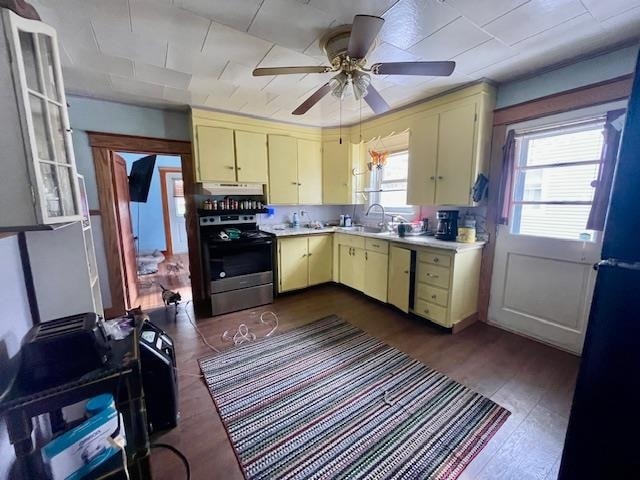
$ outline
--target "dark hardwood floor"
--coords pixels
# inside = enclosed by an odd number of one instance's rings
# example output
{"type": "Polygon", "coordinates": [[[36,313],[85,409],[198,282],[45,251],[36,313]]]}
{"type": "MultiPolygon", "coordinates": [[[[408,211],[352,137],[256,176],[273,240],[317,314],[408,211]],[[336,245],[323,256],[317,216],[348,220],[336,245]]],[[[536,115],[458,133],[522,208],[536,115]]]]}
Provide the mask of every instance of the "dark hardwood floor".
{"type": "MultiPolygon", "coordinates": [[[[461,475],[461,480],[484,479],[531,479],[550,480],[556,478],[579,361],[575,356],[479,322],[455,335],[451,335],[417,318],[407,316],[390,307],[371,300],[358,293],[336,285],[326,285],[282,296],[271,305],[198,321],[198,326],[211,344],[219,348],[234,348],[220,338],[225,330],[235,331],[239,323],[245,323],[259,338],[271,329],[259,323],[260,312],[270,310],[276,312],[280,320],[279,331],[284,331],[334,313],[376,337],[492,399],[513,413],[490,442],[461,475]]],[[[178,447],[190,461],[193,479],[221,479],[230,480],[243,478],[234,453],[207,389],[199,375],[197,359],[212,353],[203,343],[187,319],[182,304],[176,322],[171,308],[158,324],[173,336],[176,345],[179,371],[181,419],[177,428],[157,438],[178,447]]],[[[152,461],[154,480],[185,479],[183,468],[178,459],[167,451],[153,449],[152,461]]]]}
{"type": "Polygon", "coordinates": [[[166,255],[165,260],[158,264],[158,272],[147,275],[138,275],[138,298],[137,303],[144,309],[148,309],[163,306],[161,285],[170,290],[180,293],[184,303],[191,299],[191,285],[189,275],[189,262],[187,253],[182,254],[166,255]]]}

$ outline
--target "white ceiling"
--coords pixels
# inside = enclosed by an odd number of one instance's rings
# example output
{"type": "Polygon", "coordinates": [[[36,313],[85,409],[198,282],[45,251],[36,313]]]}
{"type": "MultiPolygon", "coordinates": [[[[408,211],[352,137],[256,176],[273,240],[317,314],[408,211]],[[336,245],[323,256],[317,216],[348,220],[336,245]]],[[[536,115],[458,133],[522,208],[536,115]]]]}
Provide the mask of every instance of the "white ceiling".
{"type": "MultiPolygon", "coordinates": [[[[292,75],[276,77],[253,77],[250,72],[257,66],[317,65],[326,63],[317,41],[328,28],[351,22],[355,13],[381,15],[386,19],[375,50],[369,54],[369,63],[382,61],[453,60],[458,64],[451,78],[398,76],[375,77],[373,83],[393,109],[482,78],[500,82],[640,36],[640,0],[191,0],[31,0],[43,19],[58,30],[66,88],[71,93],[138,104],[187,105],[231,111],[310,125],[338,125],[340,103],[329,95],[302,117],[289,113],[328,79],[330,75],[292,75]]],[[[351,97],[342,104],[342,123],[352,123],[360,118],[360,105],[351,97]]],[[[362,119],[373,115],[367,105],[362,103],[362,119]]]]}

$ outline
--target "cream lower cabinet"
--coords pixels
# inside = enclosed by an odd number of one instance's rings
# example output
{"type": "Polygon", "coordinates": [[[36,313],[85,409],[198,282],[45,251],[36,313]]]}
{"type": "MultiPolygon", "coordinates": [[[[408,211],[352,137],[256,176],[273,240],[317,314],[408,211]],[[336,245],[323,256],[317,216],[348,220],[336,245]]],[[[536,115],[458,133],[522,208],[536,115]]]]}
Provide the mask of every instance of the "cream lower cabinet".
{"type": "Polygon", "coordinates": [[[415,285],[415,298],[413,312],[447,328],[453,327],[459,322],[469,317],[477,312],[477,300],[482,249],[478,249],[456,252],[430,248],[417,250],[417,255],[415,285]]]}
{"type": "Polygon", "coordinates": [[[388,303],[395,306],[405,313],[409,313],[410,281],[411,257],[411,250],[395,246],[391,246],[389,250],[388,291],[387,290],[388,303]]]}
{"type": "Polygon", "coordinates": [[[369,296],[383,302],[387,302],[388,272],[388,242],[379,240],[347,235],[337,235],[334,241],[339,243],[339,282],[364,293],[369,296]]]}
{"type": "Polygon", "coordinates": [[[278,292],[284,292],[299,289],[314,285],[331,281],[332,277],[332,235],[313,235],[309,236],[298,236],[278,238],[278,292]]]}

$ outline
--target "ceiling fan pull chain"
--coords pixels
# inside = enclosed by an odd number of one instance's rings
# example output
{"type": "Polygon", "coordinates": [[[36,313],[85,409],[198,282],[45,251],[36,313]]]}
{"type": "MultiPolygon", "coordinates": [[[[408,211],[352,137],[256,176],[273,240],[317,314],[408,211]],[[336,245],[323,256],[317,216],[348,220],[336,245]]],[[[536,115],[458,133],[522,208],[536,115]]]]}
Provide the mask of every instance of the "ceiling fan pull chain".
{"type": "Polygon", "coordinates": [[[342,98],[340,98],[339,101],[339,143],[341,146],[342,142],[342,136],[341,127],[342,125],[341,120],[342,102],[342,98]]]}

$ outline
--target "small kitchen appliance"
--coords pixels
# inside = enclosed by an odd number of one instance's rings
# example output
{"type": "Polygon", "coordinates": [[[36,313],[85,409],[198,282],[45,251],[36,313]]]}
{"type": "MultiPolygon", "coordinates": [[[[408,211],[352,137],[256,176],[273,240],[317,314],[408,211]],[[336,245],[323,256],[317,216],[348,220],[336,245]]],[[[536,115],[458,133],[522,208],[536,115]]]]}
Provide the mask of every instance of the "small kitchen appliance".
{"type": "Polygon", "coordinates": [[[439,210],[437,213],[437,218],[438,222],[435,237],[436,239],[450,241],[455,241],[458,234],[458,220],[459,212],[455,210],[439,210]]]}

